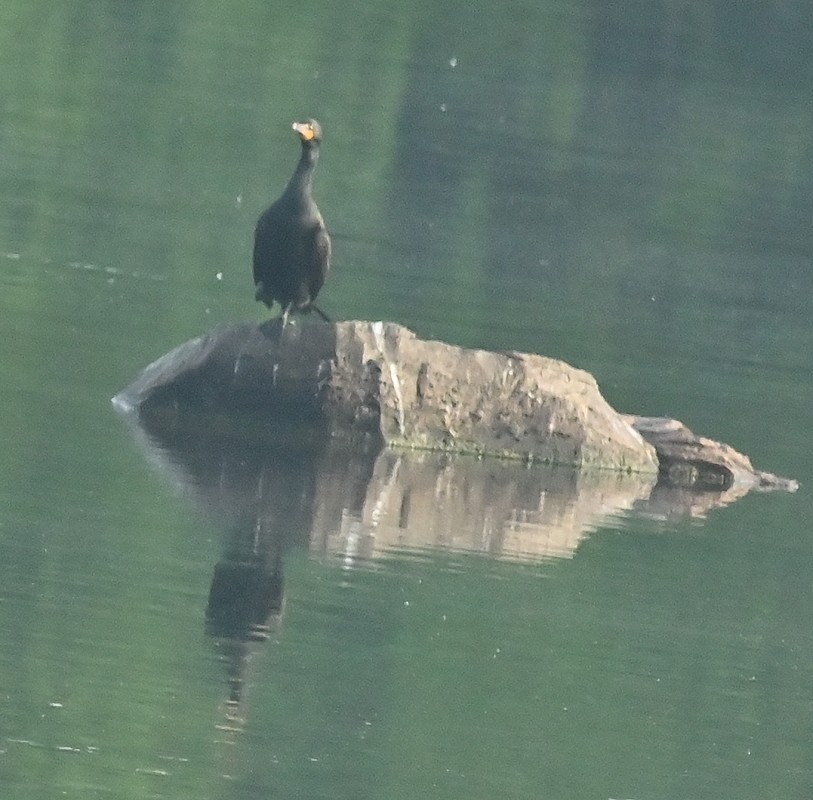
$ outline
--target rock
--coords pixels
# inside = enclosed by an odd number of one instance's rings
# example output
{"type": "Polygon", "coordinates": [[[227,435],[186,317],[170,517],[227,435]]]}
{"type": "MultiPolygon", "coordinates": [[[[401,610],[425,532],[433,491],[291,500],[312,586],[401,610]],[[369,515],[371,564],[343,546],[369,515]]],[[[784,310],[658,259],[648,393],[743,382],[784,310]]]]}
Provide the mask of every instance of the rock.
{"type": "Polygon", "coordinates": [[[730,490],[753,490],[764,491],[777,490],[795,492],[799,484],[794,480],[780,477],[770,473],[756,470],[752,465],[749,458],[725,444],[695,434],[680,421],[668,418],[626,415],[624,419],[649,442],[655,447],[659,462],[659,484],[701,491],[726,492],[730,490]]]}
{"type": "Polygon", "coordinates": [[[256,436],[257,428],[278,433],[299,422],[295,436],[317,443],[338,438],[367,445],[374,452],[384,446],[494,456],[555,465],[657,475],[660,491],[719,492],[724,503],[751,490],[797,490],[797,482],[755,469],[748,458],[727,445],[696,435],[676,419],[618,414],[605,402],[592,375],[553,359],[536,355],[467,349],[435,341],[420,340],[410,330],[393,323],[352,321],[326,325],[295,317],[281,334],[280,322],[224,325],[181,345],[145,368],[132,384],[112,400],[119,408],[137,412],[141,420],[158,419],[188,426],[238,426],[237,434],[256,436]]]}
{"type": "Polygon", "coordinates": [[[553,359],[536,355],[467,349],[439,342],[419,340],[410,330],[393,323],[350,321],[327,325],[299,318],[290,322],[282,335],[278,319],[256,326],[248,324],[227,324],[180,346],[147,367],[113,402],[143,415],[164,414],[248,415],[261,425],[275,426],[278,420],[308,420],[312,436],[359,438],[380,445],[498,456],[554,464],[655,474],[659,466],[654,447],[604,400],[592,375],[553,359]]]}

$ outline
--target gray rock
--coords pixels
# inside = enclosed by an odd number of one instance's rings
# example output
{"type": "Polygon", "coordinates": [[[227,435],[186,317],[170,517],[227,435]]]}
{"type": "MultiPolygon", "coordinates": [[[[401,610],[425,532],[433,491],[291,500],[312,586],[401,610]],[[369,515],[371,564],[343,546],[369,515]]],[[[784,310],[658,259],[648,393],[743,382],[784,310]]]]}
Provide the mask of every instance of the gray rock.
{"type": "Polygon", "coordinates": [[[190,426],[239,426],[239,435],[281,431],[297,424],[296,435],[315,443],[343,439],[379,450],[384,446],[500,457],[559,466],[601,469],[658,476],[659,490],[721,493],[726,502],[750,490],[796,491],[797,482],[755,469],[748,458],[727,445],[696,435],[678,420],[618,414],[605,402],[592,375],[555,359],[517,352],[497,353],[419,339],[410,330],[393,323],[353,321],[328,324],[295,317],[282,332],[279,319],[260,324],[226,324],[181,345],[145,368],[132,384],[112,400],[121,409],[137,412],[140,418],[190,426]]]}
{"type": "Polygon", "coordinates": [[[552,358],[529,354],[489,352],[418,339],[410,330],[393,323],[352,321],[326,325],[307,319],[294,319],[282,332],[278,319],[257,326],[246,324],[225,325],[178,347],[149,366],[113,402],[143,415],[202,413],[223,417],[238,414],[272,427],[284,420],[308,420],[313,436],[360,438],[378,445],[490,455],[553,464],[648,473],[659,470],[655,450],[601,395],[593,376],[552,358]]]}

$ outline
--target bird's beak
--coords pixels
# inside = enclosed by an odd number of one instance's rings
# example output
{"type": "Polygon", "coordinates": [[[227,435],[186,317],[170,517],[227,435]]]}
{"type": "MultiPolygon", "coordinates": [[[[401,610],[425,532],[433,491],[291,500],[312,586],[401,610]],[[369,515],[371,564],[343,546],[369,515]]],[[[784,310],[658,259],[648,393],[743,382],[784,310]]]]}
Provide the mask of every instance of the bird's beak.
{"type": "Polygon", "coordinates": [[[313,129],[308,123],[300,123],[294,122],[291,128],[298,133],[304,141],[309,141],[313,139],[315,134],[313,129]]]}

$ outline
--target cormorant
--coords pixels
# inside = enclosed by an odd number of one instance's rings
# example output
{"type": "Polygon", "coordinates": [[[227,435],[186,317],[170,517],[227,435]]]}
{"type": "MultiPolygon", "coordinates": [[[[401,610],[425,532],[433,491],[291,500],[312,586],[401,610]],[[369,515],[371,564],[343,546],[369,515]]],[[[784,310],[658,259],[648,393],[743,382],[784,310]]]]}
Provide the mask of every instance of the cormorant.
{"type": "Polygon", "coordinates": [[[322,135],[321,127],[316,120],[310,119],[303,122],[293,122],[292,129],[300,136],[302,151],[298,164],[284,192],[259,218],[256,226],[253,256],[253,275],[256,288],[255,299],[262,302],[270,309],[275,301],[282,307],[282,328],[284,329],[290,312],[315,310],[326,322],[330,320],[314,303],[330,268],[331,241],[322,217],[311,195],[313,173],[317,163],[322,135]]]}

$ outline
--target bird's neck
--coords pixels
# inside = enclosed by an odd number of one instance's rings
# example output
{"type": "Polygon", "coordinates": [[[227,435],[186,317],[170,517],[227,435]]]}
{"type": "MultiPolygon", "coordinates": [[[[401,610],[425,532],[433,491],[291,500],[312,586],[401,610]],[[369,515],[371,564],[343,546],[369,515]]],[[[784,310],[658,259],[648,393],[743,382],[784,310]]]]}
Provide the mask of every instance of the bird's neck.
{"type": "Polygon", "coordinates": [[[311,190],[313,173],[319,158],[319,150],[315,147],[303,147],[301,155],[295,171],[289,183],[287,191],[294,195],[304,198],[309,197],[311,190]]]}

